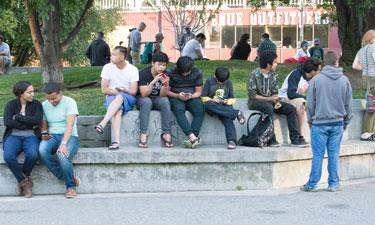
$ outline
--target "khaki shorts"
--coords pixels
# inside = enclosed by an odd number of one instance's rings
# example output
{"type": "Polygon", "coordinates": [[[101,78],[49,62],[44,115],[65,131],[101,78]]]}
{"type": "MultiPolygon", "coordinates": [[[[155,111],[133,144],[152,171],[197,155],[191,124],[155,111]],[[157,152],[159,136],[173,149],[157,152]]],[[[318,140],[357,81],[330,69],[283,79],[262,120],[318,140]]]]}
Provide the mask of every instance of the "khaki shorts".
{"type": "Polygon", "coordinates": [[[307,101],[303,98],[287,99],[288,98],[284,99],[285,102],[290,104],[294,106],[298,112],[298,109],[302,108],[301,107],[305,106],[306,102],[307,101]]]}
{"type": "Polygon", "coordinates": [[[131,50],[130,54],[132,58],[132,61],[133,65],[141,64],[140,59],[140,52],[136,52],[132,50],[131,50]]]}

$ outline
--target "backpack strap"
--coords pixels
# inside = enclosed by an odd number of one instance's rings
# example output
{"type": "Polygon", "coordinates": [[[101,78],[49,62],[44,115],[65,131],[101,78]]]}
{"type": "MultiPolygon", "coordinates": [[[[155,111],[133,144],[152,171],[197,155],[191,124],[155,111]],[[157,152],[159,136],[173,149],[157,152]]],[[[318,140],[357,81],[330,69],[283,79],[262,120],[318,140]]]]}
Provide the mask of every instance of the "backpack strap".
{"type": "Polygon", "coordinates": [[[249,128],[249,124],[251,117],[256,116],[254,115],[258,115],[262,116],[262,113],[258,112],[255,112],[251,114],[248,119],[247,124],[247,134],[251,133],[250,132],[249,128]]]}
{"type": "Polygon", "coordinates": [[[367,55],[368,51],[369,44],[368,46],[367,44],[366,49],[365,55],[366,59],[366,78],[367,86],[366,93],[366,97],[368,96],[371,89],[370,88],[369,73],[368,57],[367,55]]]}

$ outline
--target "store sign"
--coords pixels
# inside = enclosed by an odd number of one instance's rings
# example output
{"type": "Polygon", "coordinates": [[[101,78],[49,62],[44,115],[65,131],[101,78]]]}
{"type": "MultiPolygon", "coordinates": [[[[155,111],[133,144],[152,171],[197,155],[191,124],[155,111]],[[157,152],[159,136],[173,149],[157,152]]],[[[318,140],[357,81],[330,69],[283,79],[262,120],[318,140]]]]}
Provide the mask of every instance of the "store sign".
{"type": "MultiPolygon", "coordinates": [[[[211,26],[215,26],[219,25],[223,26],[246,25],[298,25],[299,23],[301,12],[294,10],[282,10],[277,10],[275,11],[264,11],[252,12],[248,14],[242,12],[238,12],[234,13],[233,12],[223,13],[219,13],[211,22],[211,26]]],[[[303,24],[328,24],[329,22],[328,18],[322,20],[322,11],[313,11],[304,11],[302,16],[303,20],[303,24]]]]}

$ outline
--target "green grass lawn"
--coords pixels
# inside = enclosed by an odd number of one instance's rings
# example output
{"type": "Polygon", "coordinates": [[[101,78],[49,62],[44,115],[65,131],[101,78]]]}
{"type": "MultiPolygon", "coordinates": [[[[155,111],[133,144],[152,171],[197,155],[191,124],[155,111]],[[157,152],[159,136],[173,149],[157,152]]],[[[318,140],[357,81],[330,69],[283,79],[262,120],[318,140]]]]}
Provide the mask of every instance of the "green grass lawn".
{"type": "MultiPolygon", "coordinates": [[[[258,67],[258,63],[243,61],[198,61],[195,65],[202,70],[204,79],[206,79],[214,74],[216,68],[220,66],[224,66],[228,67],[231,73],[230,77],[233,83],[235,92],[237,98],[247,98],[246,86],[247,78],[251,71],[258,67]]],[[[100,88],[95,88],[91,89],[85,89],[68,91],[64,91],[64,95],[74,98],[77,102],[80,114],[81,115],[104,115],[105,111],[104,103],[105,101],[105,97],[101,92],[100,88]]],[[[32,73],[28,74],[6,75],[0,77],[0,115],[2,116],[6,104],[9,100],[14,99],[14,95],[12,93],[12,86],[19,80],[26,80],[32,83],[35,88],[39,88],[41,85],[41,73],[32,73]]],[[[73,69],[64,71],[64,77],[65,85],[69,87],[100,80],[101,67],[86,67],[88,68],[73,69]]],[[[296,64],[279,64],[276,71],[279,75],[279,86],[280,88],[285,78],[296,66],[296,64]]],[[[358,89],[353,89],[353,98],[364,98],[364,92],[358,89]]],[[[44,93],[37,92],[34,97],[42,102],[45,98],[44,93]]],[[[150,65],[139,65],[137,69],[142,70],[150,65]]],[[[169,63],[168,68],[175,64],[169,63]]],[[[350,71],[349,67],[344,69],[350,71]]]]}

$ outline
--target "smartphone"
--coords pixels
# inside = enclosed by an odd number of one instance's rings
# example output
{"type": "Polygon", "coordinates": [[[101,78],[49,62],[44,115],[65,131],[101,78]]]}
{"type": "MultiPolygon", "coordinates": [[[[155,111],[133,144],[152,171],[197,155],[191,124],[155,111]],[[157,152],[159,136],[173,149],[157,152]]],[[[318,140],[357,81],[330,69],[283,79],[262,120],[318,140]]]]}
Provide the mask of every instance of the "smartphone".
{"type": "Polygon", "coordinates": [[[162,73],[161,76],[164,80],[165,79],[168,77],[168,74],[162,73]]]}
{"type": "Polygon", "coordinates": [[[118,87],[119,90],[124,91],[126,89],[123,87],[118,87]]]}
{"type": "Polygon", "coordinates": [[[184,93],[184,94],[186,98],[192,95],[191,93],[184,93]]]}

